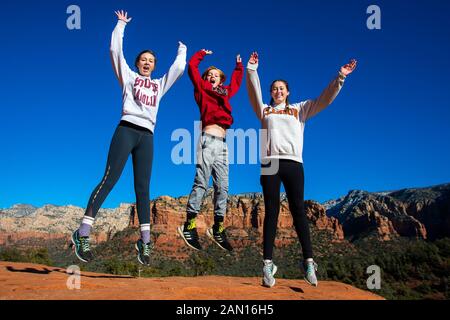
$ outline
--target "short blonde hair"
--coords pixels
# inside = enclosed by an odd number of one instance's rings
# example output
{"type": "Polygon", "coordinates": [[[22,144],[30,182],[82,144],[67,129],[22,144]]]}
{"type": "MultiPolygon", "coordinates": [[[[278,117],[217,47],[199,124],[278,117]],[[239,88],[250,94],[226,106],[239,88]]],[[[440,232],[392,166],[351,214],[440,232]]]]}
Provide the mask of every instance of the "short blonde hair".
{"type": "Polygon", "coordinates": [[[209,66],[204,72],[201,79],[206,80],[208,73],[212,70],[217,70],[219,72],[221,80],[221,83],[224,83],[226,79],[226,77],[223,71],[216,67],[212,66],[209,66]]]}

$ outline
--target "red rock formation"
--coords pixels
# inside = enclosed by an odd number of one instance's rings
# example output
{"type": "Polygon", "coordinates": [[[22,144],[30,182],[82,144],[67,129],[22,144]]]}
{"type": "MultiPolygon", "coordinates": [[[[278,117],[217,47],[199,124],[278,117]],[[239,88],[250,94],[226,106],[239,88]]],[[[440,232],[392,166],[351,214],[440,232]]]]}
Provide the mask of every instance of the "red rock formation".
{"type": "MultiPolygon", "coordinates": [[[[225,222],[232,243],[236,248],[241,248],[255,242],[262,243],[262,231],[265,211],[263,199],[238,196],[231,196],[228,205],[225,222]],[[249,239],[248,234],[252,229],[257,238],[249,239]]],[[[176,199],[166,196],[161,196],[151,203],[151,215],[152,233],[160,248],[168,252],[174,252],[179,248],[184,246],[183,240],[179,236],[176,229],[185,222],[185,213],[188,197],[183,197],[176,199]]],[[[330,232],[335,242],[344,239],[342,227],[336,219],[327,217],[324,208],[318,203],[311,201],[305,201],[305,207],[306,213],[312,225],[318,229],[330,232]]],[[[294,230],[291,214],[286,201],[281,201],[278,225],[278,235],[276,241],[277,246],[285,245],[297,240],[297,236],[294,230]]],[[[197,218],[197,228],[200,235],[204,236],[207,228],[214,224],[214,209],[211,192],[206,197],[201,211],[197,218]]],[[[10,234],[4,233],[0,234],[0,244],[12,243],[26,239],[43,239],[64,238],[69,239],[70,234],[52,234],[35,232],[37,233],[18,233],[10,234]]],[[[107,240],[114,236],[112,230],[95,230],[91,237],[93,245],[107,240]]],[[[139,228],[139,223],[135,205],[122,209],[130,212],[130,216],[128,226],[132,228],[139,228]]]]}
{"type": "MultiPolygon", "coordinates": [[[[264,216],[264,204],[262,199],[252,199],[241,197],[233,198],[229,201],[225,221],[231,243],[237,248],[242,248],[255,242],[260,244],[262,241],[262,231],[264,216]],[[250,230],[256,231],[257,239],[251,239],[247,236],[250,230]]],[[[152,231],[157,233],[157,237],[158,247],[165,251],[170,251],[175,253],[177,247],[184,246],[183,240],[178,236],[176,228],[184,223],[185,219],[185,210],[187,201],[187,197],[176,199],[165,196],[157,199],[151,204],[152,220],[152,231]]],[[[324,209],[320,204],[310,201],[305,204],[307,215],[311,222],[312,226],[320,230],[329,231],[335,241],[340,241],[344,239],[344,235],[342,227],[336,219],[327,217],[324,209]]],[[[281,204],[278,225],[278,235],[275,244],[277,246],[281,246],[289,244],[298,239],[293,226],[292,216],[288,208],[288,203],[284,200],[281,204]]],[[[197,228],[201,237],[203,237],[208,227],[212,226],[214,217],[213,203],[210,199],[206,198],[202,209],[197,218],[197,228]]]]}
{"type": "Polygon", "coordinates": [[[36,239],[50,240],[57,239],[65,238],[67,235],[59,234],[51,234],[40,232],[21,232],[17,233],[17,232],[12,233],[8,232],[0,232],[0,245],[5,245],[14,244],[20,242],[24,243],[35,242],[36,239]],[[32,239],[34,241],[28,241],[32,239]]]}
{"type": "Polygon", "coordinates": [[[319,230],[325,230],[330,232],[335,240],[344,240],[344,232],[342,226],[336,218],[327,216],[325,208],[317,202],[307,200],[305,203],[305,209],[307,216],[310,220],[319,230]]]}
{"type": "Polygon", "coordinates": [[[374,231],[376,232],[380,240],[390,240],[398,236],[411,237],[418,239],[427,239],[427,231],[424,224],[413,216],[408,214],[408,203],[387,195],[380,195],[353,191],[346,196],[339,207],[338,212],[333,212],[333,215],[337,217],[342,225],[346,236],[349,237],[359,237],[374,231]]]}
{"type": "MultiPolygon", "coordinates": [[[[232,196],[229,201],[224,223],[227,229],[231,243],[237,248],[242,248],[255,242],[260,244],[262,240],[262,232],[264,217],[264,203],[262,198],[252,198],[236,196],[232,196]],[[248,235],[251,229],[257,235],[255,239],[250,239],[248,235]]],[[[159,248],[169,255],[181,256],[177,249],[184,246],[184,242],[178,234],[176,229],[185,222],[185,213],[188,197],[182,197],[177,199],[166,196],[162,196],[151,202],[151,215],[152,233],[159,248]]],[[[337,219],[327,217],[325,210],[320,204],[312,201],[305,201],[305,210],[312,226],[330,233],[334,241],[340,241],[344,239],[343,230],[337,219]]],[[[281,201],[278,225],[278,234],[275,245],[280,246],[289,244],[293,241],[298,241],[293,225],[292,217],[286,201],[281,201]]],[[[214,224],[214,208],[211,193],[206,196],[204,203],[196,221],[198,231],[201,237],[205,238],[206,229],[214,224]]],[[[137,228],[139,224],[133,205],[131,212],[129,226],[137,228]]]]}
{"type": "Polygon", "coordinates": [[[132,204],[130,210],[130,217],[129,224],[128,226],[132,228],[138,228],[139,226],[139,222],[135,204],[132,204]]]}

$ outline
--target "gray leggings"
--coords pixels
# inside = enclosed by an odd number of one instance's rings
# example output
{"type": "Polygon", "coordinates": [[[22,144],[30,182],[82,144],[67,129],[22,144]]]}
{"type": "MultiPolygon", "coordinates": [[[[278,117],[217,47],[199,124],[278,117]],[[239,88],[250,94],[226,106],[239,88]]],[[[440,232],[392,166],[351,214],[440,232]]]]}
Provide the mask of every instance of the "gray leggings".
{"type": "Polygon", "coordinates": [[[153,154],[153,133],[146,129],[125,121],[121,121],[114,133],[109,150],[105,173],[101,181],[93,191],[89,200],[86,210],[85,215],[94,218],[106,198],[118,180],[122,172],[130,153],[132,154],[134,178],[134,184],[136,196],[136,206],[140,225],[150,223],[150,213],[149,186],[152,166],[153,154]]]}

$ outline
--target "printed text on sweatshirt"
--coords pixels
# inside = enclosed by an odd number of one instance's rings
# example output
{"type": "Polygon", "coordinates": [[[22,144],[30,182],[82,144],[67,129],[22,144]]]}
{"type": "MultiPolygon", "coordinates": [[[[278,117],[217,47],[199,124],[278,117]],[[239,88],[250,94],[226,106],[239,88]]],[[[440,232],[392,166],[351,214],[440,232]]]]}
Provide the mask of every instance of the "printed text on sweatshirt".
{"type": "Polygon", "coordinates": [[[187,49],[185,45],[180,43],[177,56],[169,70],[161,79],[152,79],[149,77],[142,76],[130,69],[126,62],[123,52],[123,39],[126,22],[119,20],[112,34],[110,51],[113,67],[116,75],[122,88],[122,115],[121,119],[148,129],[154,132],[159,104],[162,97],[183,74],[186,64],[186,53],[187,49]]]}
{"type": "Polygon", "coordinates": [[[318,98],[288,105],[282,104],[275,106],[271,106],[263,103],[260,82],[257,71],[258,65],[248,63],[247,68],[247,88],[251,104],[257,116],[261,121],[262,129],[265,129],[266,134],[261,147],[261,161],[267,161],[271,159],[286,159],[298,162],[303,163],[302,153],[303,147],[303,139],[304,129],[306,121],[331,104],[338,94],[342,87],[346,77],[341,73],[334,79],[331,82],[318,98]]]}
{"type": "Polygon", "coordinates": [[[236,94],[241,84],[243,76],[243,66],[241,62],[237,62],[231,77],[231,83],[227,86],[221,86],[214,91],[211,83],[202,79],[199,69],[199,65],[205,56],[207,54],[203,51],[197,51],[192,57],[189,62],[188,73],[194,86],[194,97],[200,109],[201,119],[203,128],[214,123],[228,129],[233,122],[232,111],[232,107],[230,104],[229,99],[236,94]]]}

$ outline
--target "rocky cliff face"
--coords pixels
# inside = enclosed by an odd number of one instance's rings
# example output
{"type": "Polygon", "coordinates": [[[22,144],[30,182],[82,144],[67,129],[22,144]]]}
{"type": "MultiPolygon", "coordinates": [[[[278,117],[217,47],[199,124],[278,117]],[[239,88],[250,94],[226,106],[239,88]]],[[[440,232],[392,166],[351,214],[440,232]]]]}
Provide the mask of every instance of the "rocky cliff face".
{"type": "MultiPolygon", "coordinates": [[[[41,238],[45,239],[62,238],[69,238],[71,232],[77,228],[85,209],[73,206],[65,206],[61,207],[49,205],[40,208],[18,205],[0,212],[0,244],[6,244],[18,241],[24,241],[28,238],[41,238]]],[[[261,193],[230,196],[229,198],[225,224],[234,245],[243,247],[253,241],[262,242],[262,230],[264,218],[264,203],[261,193]],[[257,233],[257,239],[249,239],[249,232],[257,233]]],[[[159,245],[166,246],[169,251],[183,245],[182,239],[177,235],[176,228],[185,222],[185,210],[188,197],[172,198],[168,196],[162,196],[151,202],[151,216],[152,230],[159,245]]],[[[92,240],[94,244],[106,240],[117,232],[123,230],[127,227],[137,228],[139,224],[134,204],[122,204],[118,209],[100,209],[94,226],[92,240]]],[[[313,227],[330,233],[335,242],[344,239],[343,230],[337,219],[327,217],[325,210],[320,204],[308,200],[305,204],[306,211],[313,227]]],[[[281,246],[297,239],[292,223],[292,218],[287,201],[283,195],[281,203],[276,244],[281,246]]],[[[212,226],[214,219],[213,193],[210,189],[206,196],[200,213],[197,219],[197,227],[200,234],[204,234],[207,228],[212,226]]]]}
{"type": "MultiPolygon", "coordinates": [[[[399,236],[411,237],[419,239],[435,239],[450,236],[450,184],[428,188],[416,189],[406,189],[392,192],[372,193],[361,191],[351,191],[344,197],[321,204],[313,201],[305,201],[305,209],[312,228],[326,232],[330,235],[331,241],[339,242],[346,238],[350,240],[359,238],[375,233],[380,240],[389,240],[399,236]]],[[[84,208],[72,206],[57,206],[47,205],[41,208],[25,205],[16,205],[11,208],[0,210],[0,245],[33,239],[41,239],[69,238],[72,231],[77,228],[84,213],[84,208]]],[[[264,202],[261,193],[247,193],[229,197],[225,224],[234,246],[243,247],[253,242],[261,242],[264,217],[264,202]]],[[[168,196],[162,196],[151,202],[151,222],[155,242],[169,252],[185,245],[175,229],[185,221],[185,210],[188,197],[173,198],[168,196]]],[[[93,230],[92,239],[94,243],[104,241],[128,227],[136,228],[140,225],[133,204],[122,204],[117,209],[100,209],[93,230]]],[[[280,208],[276,245],[280,246],[297,240],[285,194],[282,194],[280,208]]],[[[197,225],[200,236],[204,236],[206,229],[213,224],[213,190],[209,189],[197,220],[197,225]]]]}
{"type": "Polygon", "coordinates": [[[413,189],[405,189],[393,192],[371,193],[357,190],[351,191],[344,197],[324,204],[328,216],[337,218],[342,225],[346,237],[357,238],[374,231],[378,234],[381,240],[388,240],[398,236],[412,237],[419,239],[435,239],[450,236],[450,183],[427,188],[413,189]]]}
{"type": "MultiPolygon", "coordinates": [[[[79,225],[81,217],[84,215],[84,209],[76,206],[62,206],[46,205],[40,208],[36,208],[28,205],[16,205],[11,208],[0,210],[0,245],[22,241],[26,241],[26,239],[44,239],[69,238],[71,234],[79,225]]],[[[123,230],[128,224],[131,206],[130,204],[123,204],[115,209],[101,209],[98,214],[95,225],[95,229],[92,237],[94,242],[101,242],[106,240],[112,235],[118,231],[123,230]]]]}
{"type": "MultiPolygon", "coordinates": [[[[241,248],[248,245],[252,242],[261,242],[264,217],[264,202],[261,193],[238,195],[229,197],[227,212],[225,218],[225,224],[233,246],[241,248]],[[250,238],[250,233],[257,234],[257,239],[250,238]]],[[[165,251],[173,251],[180,246],[184,246],[183,241],[177,234],[176,228],[184,223],[186,215],[185,211],[188,197],[173,198],[166,196],[161,196],[151,203],[151,216],[152,230],[156,235],[157,245],[164,247],[165,251]]],[[[330,233],[332,241],[340,241],[344,239],[344,235],[342,227],[336,218],[326,216],[325,208],[313,201],[305,201],[305,209],[313,227],[330,233]]],[[[278,225],[278,233],[276,241],[277,246],[285,245],[298,240],[293,226],[292,216],[289,210],[287,200],[282,196],[278,225]]],[[[205,197],[201,211],[198,216],[196,222],[198,231],[201,236],[205,234],[207,228],[213,225],[214,221],[213,193],[210,189],[205,197]]],[[[139,224],[134,208],[132,207],[129,226],[137,228],[139,224]]]]}

